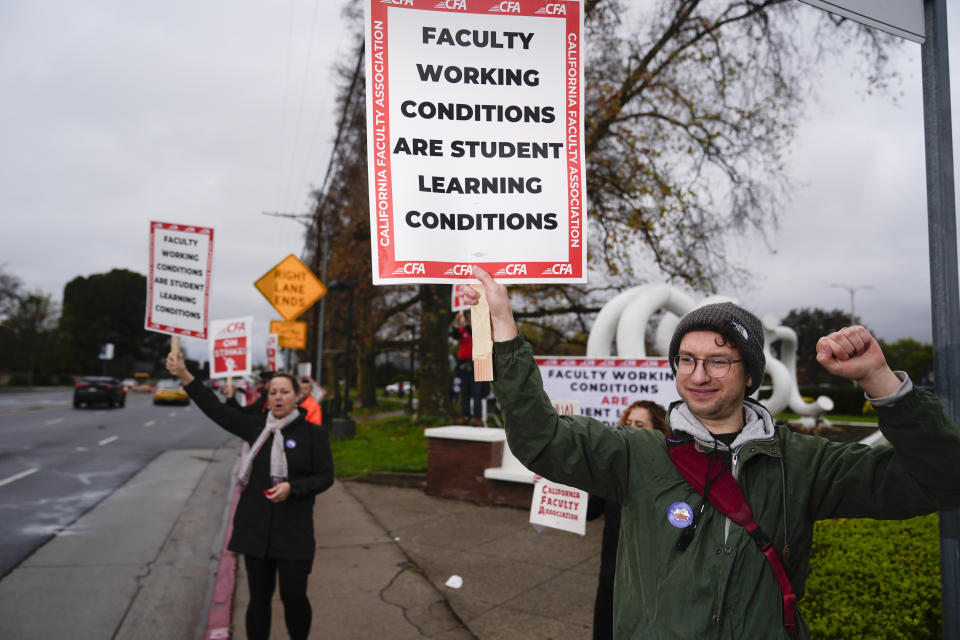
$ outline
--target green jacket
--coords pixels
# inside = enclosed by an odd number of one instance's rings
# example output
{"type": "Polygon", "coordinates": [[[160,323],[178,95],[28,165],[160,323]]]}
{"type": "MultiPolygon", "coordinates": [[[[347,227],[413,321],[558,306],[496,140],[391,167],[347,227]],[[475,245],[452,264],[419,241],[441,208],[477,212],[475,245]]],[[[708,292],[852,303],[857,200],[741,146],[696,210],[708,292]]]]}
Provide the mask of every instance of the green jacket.
{"type": "MultiPolygon", "coordinates": [[[[623,506],[615,585],[614,624],[615,638],[753,639],[790,638],[783,626],[781,592],[767,561],[745,531],[707,504],[689,547],[683,553],[676,547],[681,530],[667,520],[670,506],[682,501],[698,512],[703,500],[682,477],[668,457],[664,436],[657,431],[610,427],[585,416],[558,416],[545,393],[530,345],[521,337],[494,345],[495,377],[493,388],[504,415],[509,448],[526,467],[544,477],[616,501],[623,506]]],[[[800,603],[808,574],[814,521],[838,517],[906,518],[960,506],[960,433],[932,394],[915,390],[907,379],[893,403],[877,401],[881,430],[894,447],[871,448],[860,444],[841,444],[775,427],[767,411],[758,405],[744,405],[747,424],[729,451],[721,442],[717,452],[732,468],[758,522],[780,551],[800,603]]],[[[672,407],[668,417],[675,434],[696,438],[705,448],[715,446],[709,434],[681,403],[672,407]]],[[[809,638],[806,624],[798,613],[796,638],[809,638]]]]}

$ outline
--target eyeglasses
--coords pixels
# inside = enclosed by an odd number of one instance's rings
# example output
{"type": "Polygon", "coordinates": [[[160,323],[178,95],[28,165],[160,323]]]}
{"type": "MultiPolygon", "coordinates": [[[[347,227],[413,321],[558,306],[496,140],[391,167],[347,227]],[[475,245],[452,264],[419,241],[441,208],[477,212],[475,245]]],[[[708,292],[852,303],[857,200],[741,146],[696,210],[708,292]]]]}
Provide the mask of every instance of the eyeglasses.
{"type": "Polygon", "coordinates": [[[677,355],[672,358],[672,363],[679,374],[687,375],[692,374],[696,370],[697,362],[703,362],[704,369],[707,375],[713,378],[720,378],[726,376],[729,372],[732,364],[742,362],[742,359],[735,360],[723,357],[694,358],[688,355],[677,355]]]}

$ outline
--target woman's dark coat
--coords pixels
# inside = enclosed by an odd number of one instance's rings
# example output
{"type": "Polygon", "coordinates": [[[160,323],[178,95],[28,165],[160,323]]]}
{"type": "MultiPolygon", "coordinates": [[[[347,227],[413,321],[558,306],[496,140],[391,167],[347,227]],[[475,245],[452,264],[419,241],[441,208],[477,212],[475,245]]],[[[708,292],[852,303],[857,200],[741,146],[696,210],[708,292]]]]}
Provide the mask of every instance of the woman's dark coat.
{"type": "MultiPolygon", "coordinates": [[[[300,415],[280,431],[284,439],[291,491],[287,501],[273,504],[263,493],[272,487],[269,470],[272,438],[268,438],[254,459],[248,484],[241,494],[233,521],[233,531],[227,548],[232,551],[261,558],[312,559],[314,554],[313,508],[316,495],[330,487],[333,482],[333,464],[327,430],[304,420],[305,412],[298,409],[300,415]]],[[[229,432],[253,444],[265,426],[267,414],[250,415],[221,403],[217,396],[196,379],[184,388],[203,413],[229,432]]]]}

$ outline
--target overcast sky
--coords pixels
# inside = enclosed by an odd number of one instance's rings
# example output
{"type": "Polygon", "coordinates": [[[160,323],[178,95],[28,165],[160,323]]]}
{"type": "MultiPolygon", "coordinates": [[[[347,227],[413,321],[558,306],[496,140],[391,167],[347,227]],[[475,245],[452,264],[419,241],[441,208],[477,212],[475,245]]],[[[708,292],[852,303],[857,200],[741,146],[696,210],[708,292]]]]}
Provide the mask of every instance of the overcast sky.
{"type": "MultiPolygon", "coordinates": [[[[336,127],[332,61],[347,54],[351,45],[341,23],[341,0],[146,2],[95,0],[82,2],[0,2],[0,195],[6,231],[0,235],[0,262],[31,290],[40,289],[60,301],[64,285],[73,278],[125,268],[146,274],[149,220],[196,224],[215,228],[212,318],[255,315],[259,345],[275,313],[252,283],[289,253],[300,254],[304,241],[299,223],[262,216],[261,211],[306,212],[309,189],[323,180],[336,127]]],[[[856,292],[856,312],[886,340],[910,337],[928,341],[931,337],[919,45],[909,43],[899,64],[904,95],[896,106],[885,96],[864,96],[863,81],[842,68],[826,71],[818,104],[812,104],[789,158],[790,174],[800,184],[778,232],[771,234],[776,255],[757,243],[744,258],[756,278],[753,290],[728,291],[757,313],[781,316],[794,307],[850,308],[849,292],[829,285],[872,286],[856,292]]],[[[186,341],[190,356],[205,359],[204,342],[186,341]]],[[[959,43],[957,10],[952,12],[950,36],[959,43]]],[[[950,66],[960,68],[955,51],[950,66]]]]}

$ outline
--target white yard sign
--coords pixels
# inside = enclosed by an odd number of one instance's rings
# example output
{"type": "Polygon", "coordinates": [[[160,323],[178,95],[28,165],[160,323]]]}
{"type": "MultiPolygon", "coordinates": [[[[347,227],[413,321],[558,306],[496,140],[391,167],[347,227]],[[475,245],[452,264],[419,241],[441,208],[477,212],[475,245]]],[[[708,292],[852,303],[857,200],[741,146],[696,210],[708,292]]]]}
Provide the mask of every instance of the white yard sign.
{"type": "Polygon", "coordinates": [[[147,306],[145,316],[145,328],[155,332],[206,339],[209,313],[210,285],[212,266],[214,229],[153,221],[150,225],[149,260],[149,274],[147,284],[147,306]]]}
{"type": "Polygon", "coordinates": [[[252,338],[253,316],[237,318],[211,321],[210,326],[210,338],[208,342],[209,348],[210,378],[236,377],[251,375],[252,360],[250,349],[252,338]]]}
{"type": "Polygon", "coordinates": [[[666,358],[631,359],[605,358],[554,358],[537,356],[536,360],[539,366],[545,391],[555,406],[568,402],[579,403],[578,413],[592,417],[610,426],[616,425],[623,410],[637,400],[652,400],[667,408],[669,404],[680,399],[676,391],[673,373],[666,358]]]}
{"type": "Polygon", "coordinates": [[[368,165],[371,212],[371,243],[374,284],[444,282],[469,279],[473,263],[482,266],[499,279],[515,282],[584,282],[586,278],[585,190],[582,135],[583,42],[580,0],[366,0],[366,53],[368,165]]]}
{"type": "Polygon", "coordinates": [[[531,524],[546,526],[584,535],[586,526],[586,515],[589,496],[587,492],[569,486],[558,484],[537,476],[534,482],[534,489],[529,520],[531,524]]]}

